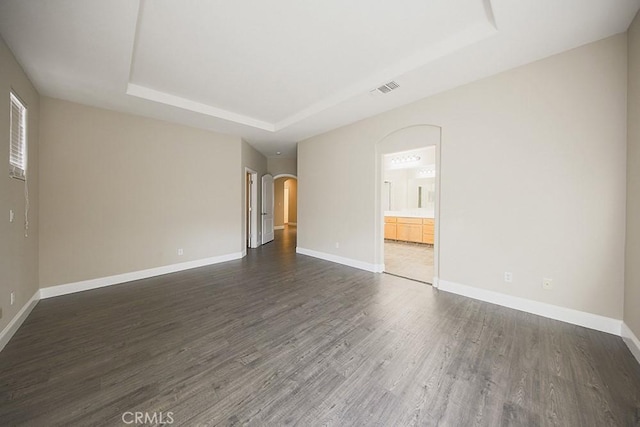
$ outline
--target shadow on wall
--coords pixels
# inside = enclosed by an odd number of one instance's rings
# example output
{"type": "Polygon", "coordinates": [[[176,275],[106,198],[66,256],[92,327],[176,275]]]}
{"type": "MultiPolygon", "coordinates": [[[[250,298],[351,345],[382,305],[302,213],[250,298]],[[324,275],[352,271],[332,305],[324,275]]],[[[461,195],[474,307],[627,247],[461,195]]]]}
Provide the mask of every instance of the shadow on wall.
{"type": "Polygon", "coordinates": [[[292,177],[281,177],[274,180],[274,227],[277,229],[283,229],[285,224],[292,225],[297,225],[297,179],[292,177]]]}

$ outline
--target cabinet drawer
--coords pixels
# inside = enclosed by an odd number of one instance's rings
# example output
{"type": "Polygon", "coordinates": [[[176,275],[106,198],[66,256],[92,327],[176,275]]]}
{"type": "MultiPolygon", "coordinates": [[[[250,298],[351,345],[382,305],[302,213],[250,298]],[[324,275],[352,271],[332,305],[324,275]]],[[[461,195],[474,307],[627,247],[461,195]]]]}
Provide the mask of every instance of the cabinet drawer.
{"type": "Polygon", "coordinates": [[[396,223],[397,221],[397,217],[389,217],[385,216],[385,223],[396,223]]]}
{"type": "Polygon", "coordinates": [[[397,218],[397,220],[398,223],[407,224],[420,224],[421,226],[423,219],[421,218],[414,218],[401,217],[397,218]]]}

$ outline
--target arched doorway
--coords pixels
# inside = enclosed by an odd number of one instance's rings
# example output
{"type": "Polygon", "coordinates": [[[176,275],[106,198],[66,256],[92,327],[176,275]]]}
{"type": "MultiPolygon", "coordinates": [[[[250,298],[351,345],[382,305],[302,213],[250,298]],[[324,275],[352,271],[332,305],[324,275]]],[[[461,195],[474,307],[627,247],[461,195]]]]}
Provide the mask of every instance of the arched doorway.
{"type": "Polygon", "coordinates": [[[285,230],[293,227],[297,227],[297,176],[290,174],[282,174],[274,176],[274,230],[285,230]]]}
{"type": "Polygon", "coordinates": [[[383,265],[383,271],[432,284],[437,288],[439,271],[440,223],[440,171],[441,127],[426,124],[409,126],[395,131],[387,135],[376,144],[377,174],[376,188],[377,202],[376,220],[377,225],[376,252],[378,263],[383,265]],[[425,263],[412,266],[410,262],[425,263]]]}

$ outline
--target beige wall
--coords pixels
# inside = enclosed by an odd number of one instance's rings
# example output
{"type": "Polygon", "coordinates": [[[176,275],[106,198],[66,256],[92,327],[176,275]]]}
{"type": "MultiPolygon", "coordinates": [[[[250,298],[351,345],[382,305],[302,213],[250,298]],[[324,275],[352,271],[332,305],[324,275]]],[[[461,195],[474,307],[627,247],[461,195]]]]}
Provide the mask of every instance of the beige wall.
{"type": "Polygon", "coordinates": [[[288,219],[288,223],[297,223],[297,179],[289,179],[285,180],[284,185],[284,190],[289,189],[288,219]]]}
{"type": "Polygon", "coordinates": [[[279,227],[284,226],[284,182],[290,178],[282,177],[274,180],[274,226],[279,227]]]}
{"type": "Polygon", "coordinates": [[[620,319],[623,311],[626,132],[626,35],[619,35],[455,89],[301,142],[298,147],[299,179],[299,215],[298,246],[374,264],[383,262],[374,248],[378,246],[376,212],[380,211],[376,143],[396,130],[419,124],[430,124],[442,127],[441,158],[440,279],[620,319]],[[544,277],[553,278],[554,290],[545,292],[540,285],[544,277]],[[503,283],[503,272],[513,272],[513,283],[503,283]]]}
{"type": "Polygon", "coordinates": [[[637,337],[640,337],[640,266],[638,262],[640,258],[640,119],[640,16],[636,16],[628,32],[628,119],[627,184],[626,244],[625,295],[624,320],[637,337]]]}
{"type": "Polygon", "coordinates": [[[269,157],[267,160],[268,172],[275,176],[283,174],[288,174],[292,175],[297,176],[297,158],[293,158],[283,157],[277,156],[279,157],[269,157]]]}
{"type": "Polygon", "coordinates": [[[0,250],[0,306],[2,313],[0,320],[0,332],[4,329],[11,320],[33,295],[38,289],[38,239],[39,235],[38,204],[39,188],[38,184],[39,108],[39,95],[2,39],[0,39],[0,142],[2,163],[0,179],[0,250]],[[29,196],[29,236],[25,238],[25,210],[24,181],[10,178],[8,172],[10,121],[10,92],[12,88],[26,105],[28,125],[27,134],[27,173],[29,196]],[[15,219],[13,223],[8,222],[9,210],[15,211],[15,219]],[[14,305],[9,304],[11,291],[15,292],[16,299],[14,305]]]}
{"type": "MultiPolygon", "coordinates": [[[[262,176],[267,173],[267,161],[266,157],[256,150],[250,144],[243,140],[242,143],[242,162],[241,175],[242,199],[241,212],[243,228],[241,233],[242,239],[241,243],[243,248],[246,247],[247,236],[246,235],[246,211],[245,207],[246,193],[246,167],[256,172],[258,181],[257,188],[257,200],[256,213],[261,212],[262,195],[261,182],[262,176]]],[[[257,220],[258,244],[261,244],[262,229],[261,216],[258,215],[257,220]]]]}
{"type": "Polygon", "coordinates": [[[42,98],[40,159],[41,185],[40,285],[45,287],[118,274],[238,252],[242,249],[239,237],[242,233],[242,191],[238,171],[241,160],[241,139],[132,115],[119,113],[49,98],[42,98]],[[177,255],[178,247],[184,250],[184,256],[177,255]]]}

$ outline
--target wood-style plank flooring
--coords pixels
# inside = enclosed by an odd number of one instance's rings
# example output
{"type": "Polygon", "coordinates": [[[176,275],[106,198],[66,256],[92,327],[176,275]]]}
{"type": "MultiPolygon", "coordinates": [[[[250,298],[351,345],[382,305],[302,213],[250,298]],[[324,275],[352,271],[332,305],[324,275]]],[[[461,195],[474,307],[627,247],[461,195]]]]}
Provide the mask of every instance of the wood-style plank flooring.
{"type": "Polygon", "coordinates": [[[123,425],[122,413],[141,411],[170,414],[174,425],[255,425],[506,426],[627,426],[640,425],[640,367],[620,338],[614,336],[438,291],[427,285],[384,274],[378,275],[295,254],[295,232],[278,232],[276,241],[251,252],[246,259],[41,301],[0,355],[0,425],[68,426],[123,425]]]}

